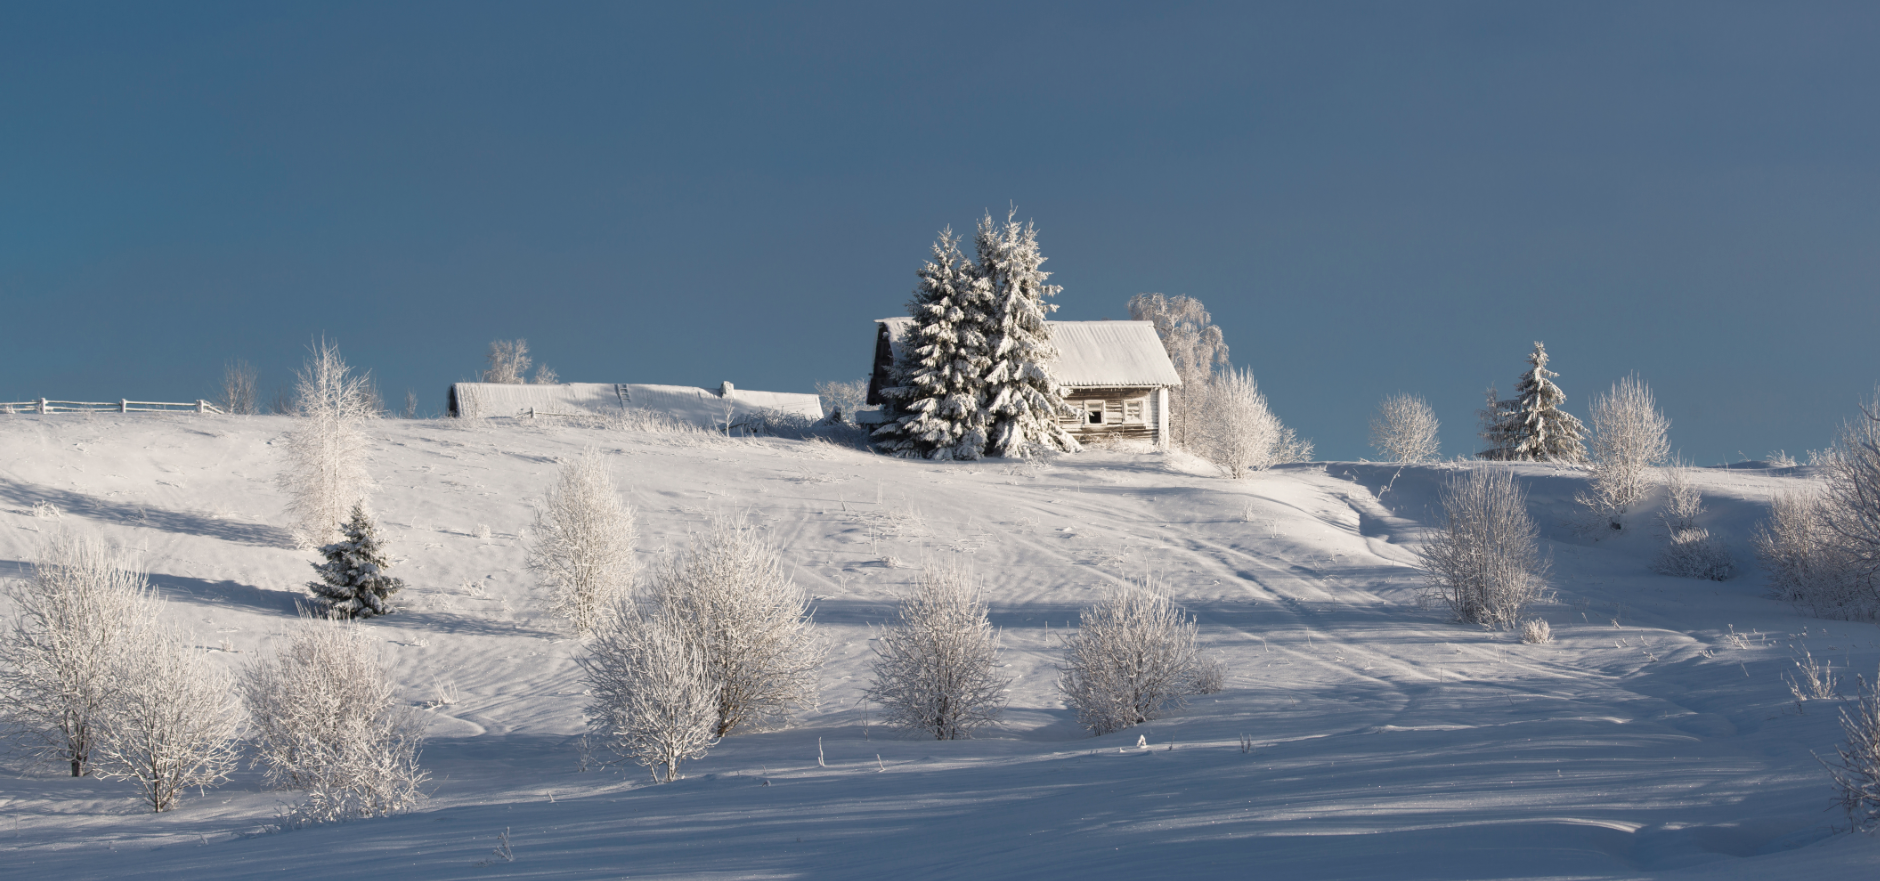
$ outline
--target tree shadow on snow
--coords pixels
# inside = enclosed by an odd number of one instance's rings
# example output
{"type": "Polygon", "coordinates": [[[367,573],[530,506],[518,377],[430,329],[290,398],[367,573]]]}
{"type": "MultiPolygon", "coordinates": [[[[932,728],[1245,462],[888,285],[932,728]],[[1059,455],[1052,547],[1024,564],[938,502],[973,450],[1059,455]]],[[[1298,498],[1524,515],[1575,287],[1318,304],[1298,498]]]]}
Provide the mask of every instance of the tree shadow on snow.
{"type": "Polygon", "coordinates": [[[0,480],[0,501],[11,502],[27,510],[37,503],[50,503],[61,511],[94,519],[150,528],[168,532],[200,536],[262,547],[292,548],[294,542],[287,530],[270,525],[222,519],[200,514],[168,510],[148,505],[111,501],[72,491],[0,480]]]}

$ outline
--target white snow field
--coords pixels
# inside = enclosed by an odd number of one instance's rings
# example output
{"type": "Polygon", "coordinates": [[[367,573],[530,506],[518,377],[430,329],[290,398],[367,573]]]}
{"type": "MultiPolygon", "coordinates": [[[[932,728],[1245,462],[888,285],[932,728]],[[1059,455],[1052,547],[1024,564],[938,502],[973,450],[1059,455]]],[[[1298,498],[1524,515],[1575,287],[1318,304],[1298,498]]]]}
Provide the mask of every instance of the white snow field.
{"type": "MultiPolygon", "coordinates": [[[[1449,622],[1441,609],[1420,607],[1412,549],[1433,520],[1437,487],[1456,467],[1310,463],[1231,482],[1180,456],[1098,450],[1039,462],[926,463],[894,460],[814,441],[707,439],[495,420],[373,423],[374,508],[406,586],[399,613],[366,624],[394,657],[412,704],[436,705],[424,763],[433,776],[431,799],[410,815],[270,833],[290,794],[264,790],[252,769],[160,816],[142,810],[131,783],[60,777],[58,768],[9,765],[0,785],[0,875],[13,878],[929,878],[1868,878],[1880,860],[1880,841],[1847,832],[1817,760],[1841,740],[1834,701],[1797,708],[1781,678],[1804,647],[1848,679],[1880,666],[1880,629],[1804,617],[1768,597],[1746,540],[1774,492],[1813,480],[1807,469],[1704,469],[1707,522],[1747,570],[1726,584],[1653,575],[1653,507],[1623,536],[1584,540],[1562,526],[1583,475],[1546,466],[1515,466],[1554,562],[1555,601],[1538,608],[1557,638],[1546,646],[1449,622]],[[816,601],[816,625],[832,645],[820,706],[786,730],[730,737],[662,787],[639,768],[582,769],[582,694],[570,640],[525,566],[520,534],[562,458],[592,444],[608,455],[612,476],[639,512],[642,552],[680,543],[714,511],[740,511],[767,527],[816,601]],[[869,676],[871,626],[884,623],[924,557],[965,554],[988,580],[1012,686],[1005,726],[969,742],[914,741],[872,724],[858,698],[869,676]],[[1059,636],[1104,584],[1146,573],[1158,574],[1200,622],[1203,649],[1227,660],[1228,688],[1152,724],[1097,738],[1079,730],[1053,688],[1059,636]],[[493,852],[506,832],[512,860],[493,852]]],[[[290,548],[275,473],[285,417],[64,415],[0,417],[0,571],[12,577],[54,529],[85,530],[138,549],[173,618],[221,663],[244,664],[293,618],[316,555],[290,548]]]]}

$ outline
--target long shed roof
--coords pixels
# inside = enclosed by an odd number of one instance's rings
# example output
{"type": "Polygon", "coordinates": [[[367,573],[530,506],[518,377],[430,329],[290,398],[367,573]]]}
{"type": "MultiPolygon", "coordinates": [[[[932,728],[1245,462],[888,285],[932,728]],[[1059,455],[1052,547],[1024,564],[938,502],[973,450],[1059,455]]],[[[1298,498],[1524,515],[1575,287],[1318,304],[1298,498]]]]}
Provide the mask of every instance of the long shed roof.
{"type": "MultiPolygon", "coordinates": [[[[1181,381],[1150,321],[1046,321],[1059,357],[1051,369],[1061,384],[1073,388],[1173,387],[1181,385],[1181,381]]],[[[877,320],[889,331],[894,356],[899,359],[902,339],[914,321],[909,317],[895,317],[877,320]]]]}
{"type": "Polygon", "coordinates": [[[733,418],[757,410],[775,410],[816,419],[823,418],[820,400],[816,394],[754,391],[727,387],[715,392],[698,387],[643,384],[570,383],[549,385],[482,383],[459,383],[451,387],[458,416],[512,416],[533,414],[547,416],[599,415],[619,412],[623,407],[660,412],[686,422],[706,427],[722,424],[726,400],[733,404],[733,418]]]}

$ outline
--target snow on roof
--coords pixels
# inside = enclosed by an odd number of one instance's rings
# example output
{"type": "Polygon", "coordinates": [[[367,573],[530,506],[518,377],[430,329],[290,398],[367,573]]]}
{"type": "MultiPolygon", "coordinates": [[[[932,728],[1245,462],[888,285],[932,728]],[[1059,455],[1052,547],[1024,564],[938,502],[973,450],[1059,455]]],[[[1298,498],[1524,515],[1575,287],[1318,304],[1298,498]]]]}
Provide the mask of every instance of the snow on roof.
{"type": "MultiPolygon", "coordinates": [[[[1181,381],[1151,323],[1138,321],[1046,321],[1060,356],[1052,369],[1059,382],[1072,388],[1142,387],[1180,386],[1181,381]]],[[[901,357],[900,342],[914,322],[909,317],[878,318],[878,323],[888,329],[894,357],[901,357]]]]}
{"type": "Polygon", "coordinates": [[[731,400],[734,417],[756,410],[774,410],[815,419],[823,418],[820,400],[816,394],[741,390],[727,384],[718,391],[686,386],[639,384],[570,383],[550,385],[478,383],[457,383],[452,389],[458,414],[469,416],[513,416],[534,414],[544,416],[600,415],[619,412],[624,407],[656,411],[705,428],[723,424],[725,400],[731,400]]]}

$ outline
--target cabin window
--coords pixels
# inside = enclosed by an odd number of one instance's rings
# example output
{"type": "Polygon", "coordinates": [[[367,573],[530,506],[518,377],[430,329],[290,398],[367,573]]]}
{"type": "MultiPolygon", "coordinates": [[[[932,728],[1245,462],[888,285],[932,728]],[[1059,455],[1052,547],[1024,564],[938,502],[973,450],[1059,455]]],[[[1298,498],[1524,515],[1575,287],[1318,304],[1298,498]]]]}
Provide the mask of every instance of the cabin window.
{"type": "Polygon", "coordinates": [[[1135,422],[1139,423],[1144,421],[1144,399],[1133,399],[1124,401],[1124,410],[1123,417],[1125,422],[1135,422]]]}
{"type": "Polygon", "coordinates": [[[1086,424],[1096,425],[1105,423],[1105,402],[1099,400],[1086,402],[1086,424]]]}

